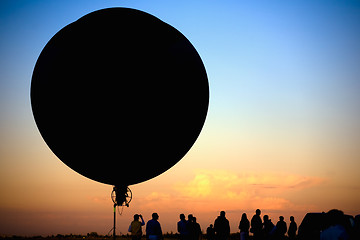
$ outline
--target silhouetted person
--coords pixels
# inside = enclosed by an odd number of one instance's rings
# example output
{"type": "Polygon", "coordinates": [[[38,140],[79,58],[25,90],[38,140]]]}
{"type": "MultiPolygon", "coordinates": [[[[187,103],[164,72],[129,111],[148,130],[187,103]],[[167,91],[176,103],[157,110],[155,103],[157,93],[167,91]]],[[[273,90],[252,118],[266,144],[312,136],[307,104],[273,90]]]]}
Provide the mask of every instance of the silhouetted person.
{"type": "Polygon", "coordinates": [[[199,240],[201,235],[201,227],[199,223],[197,223],[197,221],[196,217],[193,217],[194,229],[193,239],[195,240],[199,240]]]}
{"type": "Polygon", "coordinates": [[[148,240],[158,240],[162,239],[162,231],[160,223],[158,221],[159,217],[157,213],[153,213],[152,215],[152,219],[147,222],[146,227],[146,236],[148,240]]]}
{"type": "Polygon", "coordinates": [[[294,218],[292,215],[290,218],[290,223],[288,231],[288,235],[290,240],[291,240],[295,239],[296,235],[297,227],[296,221],[295,223],[294,218]]]}
{"type": "Polygon", "coordinates": [[[268,215],[264,215],[263,218],[264,222],[263,223],[263,236],[265,240],[269,240],[272,239],[275,233],[275,226],[271,221],[271,220],[268,215]]]}
{"type": "Polygon", "coordinates": [[[206,235],[207,233],[207,239],[210,240],[215,240],[215,231],[213,227],[213,224],[209,224],[211,225],[207,228],[206,235]]]}
{"type": "Polygon", "coordinates": [[[188,215],[188,220],[186,226],[186,227],[188,231],[189,240],[194,240],[195,238],[196,231],[196,227],[194,221],[194,216],[191,214],[188,215]]]}
{"type": "Polygon", "coordinates": [[[247,216],[245,212],[244,214],[243,212],[241,220],[239,224],[240,234],[240,240],[248,240],[249,238],[249,233],[250,223],[248,219],[247,220],[247,216]]]}
{"type": "Polygon", "coordinates": [[[354,219],[354,239],[360,239],[360,215],[356,215],[354,219]]]}
{"type": "Polygon", "coordinates": [[[230,234],[230,227],[229,222],[226,218],[225,215],[225,211],[221,211],[220,214],[216,220],[215,219],[214,226],[216,238],[218,240],[227,240],[230,234]]]}
{"type": "Polygon", "coordinates": [[[285,239],[285,235],[287,231],[287,226],[283,216],[281,216],[280,215],[279,220],[276,225],[276,231],[277,239],[281,240],[285,239]]]}
{"type": "Polygon", "coordinates": [[[187,224],[188,224],[185,218],[185,215],[184,214],[180,214],[180,220],[177,224],[177,229],[180,235],[180,240],[188,240],[189,238],[189,232],[187,228],[187,224]]]}
{"type": "Polygon", "coordinates": [[[252,218],[251,221],[251,225],[250,232],[252,232],[254,237],[254,240],[262,239],[262,223],[261,216],[260,218],[261,213],[260,209],[257,209],[255,214],[252,218]]]}
{"type": "Polygon", "coordinates": [[[320,235],[320,240],[347,240],[349,239],[349,235],[343,225],[344,214],[341,210],[333,209],[326,213],[326,218],[328,225],[328,227],[321,232],[320,235]]]}
{"type": "Polygon", "coordinates": [[[140,240],[142,236],[142,226],[146,224],[145,223],[143,219],[142,215],[136,214],[134,215],[134,219],[131,223],[129,227],[128,231],[131,232],[132,240],[140,240]],[[139,218],[141,218],[141,222],[140,223],[139,218]]]}

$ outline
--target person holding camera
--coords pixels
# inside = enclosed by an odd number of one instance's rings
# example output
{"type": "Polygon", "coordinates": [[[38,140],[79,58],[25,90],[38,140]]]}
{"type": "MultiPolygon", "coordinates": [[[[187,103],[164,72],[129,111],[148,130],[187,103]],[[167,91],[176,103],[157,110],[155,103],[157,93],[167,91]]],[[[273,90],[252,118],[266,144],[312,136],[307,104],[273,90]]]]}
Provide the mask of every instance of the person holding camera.
{"type": "Polygon", "coordinates": [[[134,219],[131,223],[129,227],[128,231],[131,232],[132,240],[141,240],[142,234],[142,226],[146,224],[145,223],[141,214],[136,214],[134,215],[134,219]],[[139,218],[141,218],[141,222],[140,223],[139,218]]]}

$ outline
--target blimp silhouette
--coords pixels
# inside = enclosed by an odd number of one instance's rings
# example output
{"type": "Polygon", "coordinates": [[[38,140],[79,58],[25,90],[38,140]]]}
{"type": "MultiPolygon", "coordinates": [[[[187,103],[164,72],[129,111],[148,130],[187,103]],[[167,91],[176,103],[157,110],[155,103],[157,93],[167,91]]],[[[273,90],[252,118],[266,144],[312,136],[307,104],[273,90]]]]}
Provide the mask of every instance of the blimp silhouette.
{"type": "Polygon", "coordinates": [[[73,170],[88,178],[103,183],[118,186],[126,186],[139,183],[155,177],[172,167],[190,150],[202,130],[208,110],[209,100],[209,86],[205,67],[195,48],[185,36],[172,26],[145,12],[133,9],[120,7],[99,10],[88,14],[63,28],[52,37],[43,49],[37,60],[33,71],[30,94],[32,110],[37,127],[47,145],[60,160],[73,170]]]}

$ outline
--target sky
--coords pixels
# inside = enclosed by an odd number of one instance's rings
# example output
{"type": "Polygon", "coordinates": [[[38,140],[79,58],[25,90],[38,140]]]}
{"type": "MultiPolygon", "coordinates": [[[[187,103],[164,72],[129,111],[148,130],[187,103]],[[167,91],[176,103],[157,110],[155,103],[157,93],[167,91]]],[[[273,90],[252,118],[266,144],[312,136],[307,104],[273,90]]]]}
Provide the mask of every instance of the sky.
{"type": "MultiPolygon", "coordinates": [[[[352,215],[360,214],[360,81],[360,1],[304,0],[284,1],[234,0],[162,1],[70,0],[38,1],[2,0],[0,4],[0,235],[20,235],[85,234],[89,232],[109,233],[113,223],[113,204],[110,197],[112,186],[93,181],[75,172],[60,161],[45,144],[37,128],[31,111],[30,94],[32,72],[39,54],[51,37],[68,24],[93,11],[111,7],[129,7],[147,12],[176,28],[189,39],[200,55],[206,69],[210,88],[209,111],[202,131],[196,142],[183,159],[166,172],[145,182],[129,186],[134,196],[129,208],[118,209],[122,214],[117,214],[117,233],[126,233],[134,213],[141,213],[146,221],[157,211],[164,232],[175,232],[180,213],[195,215],[204,232],[223,209],[230,222],[231,232],[237,232],[241,214],[245,212],[250,220],[258,207],[276,223],[281,214],[289,224],[289,218],[292,214],[299,225],[306,212],[321,212],[336,208],[352,215]]],[[[126,156],[117,156],[118,161],[126,161],[126,156]]],[[[119,174],[124,171],[135,171],[132,169],[119,169],[119,174]]]]}

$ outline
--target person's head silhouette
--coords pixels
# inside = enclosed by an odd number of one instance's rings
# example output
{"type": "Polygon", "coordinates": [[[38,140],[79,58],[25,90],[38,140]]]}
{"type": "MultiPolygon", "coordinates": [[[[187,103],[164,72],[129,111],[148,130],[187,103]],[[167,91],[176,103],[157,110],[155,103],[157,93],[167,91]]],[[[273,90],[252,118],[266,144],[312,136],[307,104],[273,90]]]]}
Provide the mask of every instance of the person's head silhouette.
{"type": "Polygon", "coordinates": [[[152,215],[152,219],[157,220],[158,220],[159,216],[157,213],[153,213],[152,215]]]}
{"type": "Polygon", "coordinates": [[[220,213],[220,217],[226,218],[225,217],[225,211],[221,211],[220,213]]]}

